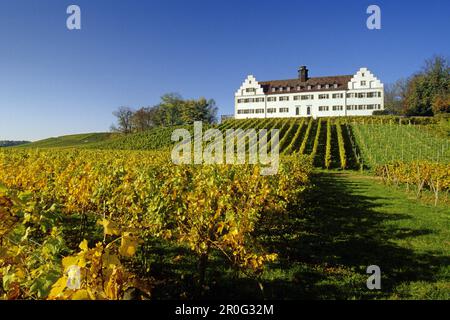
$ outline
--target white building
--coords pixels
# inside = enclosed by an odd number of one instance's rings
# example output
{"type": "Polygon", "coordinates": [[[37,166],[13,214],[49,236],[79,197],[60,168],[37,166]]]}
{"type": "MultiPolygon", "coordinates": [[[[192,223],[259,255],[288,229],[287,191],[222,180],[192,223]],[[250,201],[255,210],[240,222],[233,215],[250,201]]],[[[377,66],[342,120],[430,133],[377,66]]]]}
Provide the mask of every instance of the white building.
{"type": "Polygon", "coordinates": [[[343,116],[371,116],[374,110],[384,110],[384,95],[383,84],[366,68],[361,68],[356,74],[351,75],[308,78],[308,69],[303,65],[298,71],[299,76],[295,79],[266,81],[260,82],[253,76],[249,74],[235,95],[235,119],[282,117],[312,117],[343,116]]]}

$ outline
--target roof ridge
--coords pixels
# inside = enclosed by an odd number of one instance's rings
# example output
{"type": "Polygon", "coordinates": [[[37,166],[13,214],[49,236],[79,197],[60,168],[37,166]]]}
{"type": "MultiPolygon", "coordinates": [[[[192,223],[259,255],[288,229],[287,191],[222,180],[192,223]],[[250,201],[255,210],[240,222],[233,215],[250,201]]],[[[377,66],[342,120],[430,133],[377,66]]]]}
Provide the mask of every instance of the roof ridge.
{"type": "MultiPolygon", "coordinates": [[[[344,75],[328,76],[310,77],[309,77],[307,81],[313,79],[318,79],[333,78],[352,77],[355,75],[351,74],[349,75],[344,75]]],[[[263,83],[279,81],[297,81],[304,82],[306,81],[301,81],[301,79],[297,78],[293,78],[289,79],[284,79],[272,80],[268,80],[258,81],[258,83],[263,83]]]]}

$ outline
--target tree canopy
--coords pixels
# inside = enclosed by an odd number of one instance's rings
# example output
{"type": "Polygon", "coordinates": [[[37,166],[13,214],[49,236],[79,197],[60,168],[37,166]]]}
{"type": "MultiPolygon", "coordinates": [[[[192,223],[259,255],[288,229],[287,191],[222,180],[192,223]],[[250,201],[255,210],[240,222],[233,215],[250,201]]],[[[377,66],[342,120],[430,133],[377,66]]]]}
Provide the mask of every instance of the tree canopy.
{"type": "Polygon", "coordinates": [[[436,56],[426,61],[422,71],[412,76],[408,82],[404,106],[405,106],[405,115],[432,116],[434,113],[449,112],[448,101],[449,101],[448,97],[450,90],[450,68],[448,60],[441,56],[436,56]],[[432,107],[436,105],[435,109],[432,107]]]}
{"type": "Polygon", "coordinates": [[[216,122],[217,108],[214,100],[204,98],[185,100],[178,94],[170,93],[162,96],[159,104],[149,107],[142,107],[137,110],[133,110],[127,107],[121,107],[113,113],[117,120],[117,124],[112,126],[112,130],[125,133],[144,131],[154,127],[165,126],[170,126],[187,124],[191,124],[195,121],[200,121],[211,124],[216,122]]]}

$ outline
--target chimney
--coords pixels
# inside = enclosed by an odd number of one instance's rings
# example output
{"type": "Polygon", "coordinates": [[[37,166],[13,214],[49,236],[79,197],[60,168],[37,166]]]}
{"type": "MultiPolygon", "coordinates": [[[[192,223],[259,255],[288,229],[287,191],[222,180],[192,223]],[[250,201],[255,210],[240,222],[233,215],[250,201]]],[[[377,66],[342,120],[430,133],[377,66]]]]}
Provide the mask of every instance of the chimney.
{"type": "Polygon", "coordinates": [[[308,68],[307,70],[306,66],[300,66],[299,71],[298,69],[298,74],[299,78],[302,82],[306,82],[308,79],[308,68]]]}

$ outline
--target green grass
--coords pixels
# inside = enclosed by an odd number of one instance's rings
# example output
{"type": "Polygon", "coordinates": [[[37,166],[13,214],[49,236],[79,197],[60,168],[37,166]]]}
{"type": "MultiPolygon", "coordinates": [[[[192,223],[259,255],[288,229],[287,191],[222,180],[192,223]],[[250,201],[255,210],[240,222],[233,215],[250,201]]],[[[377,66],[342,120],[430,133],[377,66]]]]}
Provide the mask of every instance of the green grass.
{"type": "Polygon", "coordinates": [[[17,148],[55,148],[78,147],[84,147],[90,145],[96,144],[103,141],[113,139],[117,136],[112,133],[88,133],[86,134],[82,134],[68,135],[59,137],[55,137],[42,140],[18,146],[17,148]]]}
{"type": "Polygon", "coordinates": [[[314,178],[316,188],[312,190],[305,204],[306,209],[292,212],[290,222],[279,230],[278,240],[273,234],[267,244],[280,253],[280,262],[267,271],[264,276],[267,280],[266,288],[273,298],[284,298],[343,299],[400,298],[407,299],[432,297],[436,299],[450,299],[450,216],[448,206],[435,207],[407,198],[402,190],[385,186],[372,177],[346,172],[318,172],[314,178]],[[382,274],[382,288],[379,292],[366,289],[366,267],[373,264],[380,266],[382,274]]]}
{"type": "MultiPolygon", "coordinates": [[[[174,144],[171,140],[171,135],[174,129],[185,128],[192,132],[193,126],[177,126],[175,127],[166,127],[156,128],[143,132],[129,134],[111,133],[94,133],[70,135],[46,139],[18,146],[17,148],[81,148],[100,149],[123,150],[156,150],[168,148],[174,144]]],[[[204,131],[208,128],[205,124],[204,131]]]]}

